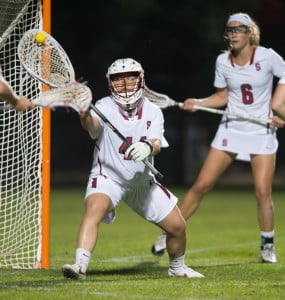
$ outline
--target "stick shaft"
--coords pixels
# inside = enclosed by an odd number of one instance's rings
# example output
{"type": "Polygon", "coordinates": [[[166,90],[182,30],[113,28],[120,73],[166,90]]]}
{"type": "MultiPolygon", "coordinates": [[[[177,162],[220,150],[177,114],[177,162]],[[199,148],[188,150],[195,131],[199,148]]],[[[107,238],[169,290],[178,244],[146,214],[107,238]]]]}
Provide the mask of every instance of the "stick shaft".
{"type": "Polygon", "coordinates": [[[269,119],[261,119],[251,116],[247,115],[243,115],[235,114],[222,110],[206,107],[195,105],[194,104],[193,108],[199,110],[205,111],[217,114],[225,115],[235,117],[233,118],[238,118],[255,122],[264,125],[271,124],[272,121],[269,119]]]}

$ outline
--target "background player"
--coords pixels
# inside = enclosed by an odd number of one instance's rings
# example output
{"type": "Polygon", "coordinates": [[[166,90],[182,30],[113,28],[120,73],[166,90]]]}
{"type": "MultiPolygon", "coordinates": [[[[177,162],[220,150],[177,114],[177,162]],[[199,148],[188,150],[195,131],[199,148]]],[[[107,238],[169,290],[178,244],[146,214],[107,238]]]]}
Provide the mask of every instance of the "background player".
{"type": "MultiPolygon", "coordinates": [[[[277,262],[274,246],[274,205],[272,199],[272,181],[275,168],[276,153],[278,146],[276,135],[276,126],[283,127],[285,122],[273,115],[271,108],[272,89],[274,76],[279,78],[278,87],[284,89],[285,79],[285,62],[274,50],[265,48],[260,46],[260,29],[248,14],[241,13],[230,15],[226,25],[225,36],[229,46],[228,50],[217,57],[214,84],[217,91],[212,95],[203,99],[187,99],[184,103],[183,110],[194,111],[193,106],[197,101],[200,106],[211,107],[221,107],[226,105],[228,111],[234,114],[247,114],[263,119],[272,117],[272,126],[266,126],[244,120],[223,116],[219,127],[210,149],[198,176],[192,187],[187,192],[180,206],[181,212],[186,220],[197,210],[204,195],[211,190],[221,175],[233,162],[239,153],[243,157],[250,157],[252,171],[257,202],[258,218],[261,235],[260,253],[263,262],[273,263],[277,262]]],[[[153,254],[162,254],[165,248],[165,236],[161,235],[152,248],[153,254]]]]}
{"type": "Polygon", "coordinates": [[[86,208],[78,234],[75,264],[63,266],[62,270],[65,277],[76,279],[85,279],[91,254],[96,244],[100,222],[111,223],[115,217],[115,208],[123,198],[129,207],[145,219],[158,225],[167,233],[167,246],[170,262],[168,276],[195,277],[205,277],[184,264],[185,244],[186,244],[185,221],[176,205],[177,199],[171,192],[157,182],[142,161],[146,158],[152,161],[152,157],[160,152],[160,148],[168,145],[163,135],[164,131],[164,119],[160,109],[148,101],[144,96],[144,72],[140,64],[131,58],[116,60],[109,68],[107,74],[111,95],[96,102],[96,106],[128,140],[132,145],[127,148],[118,136],[93,112],[88,111],[80,115],[80,120],[83,127],[95,141],[94,158],[89,180],[87,186],[85,202],[86,208]]]}

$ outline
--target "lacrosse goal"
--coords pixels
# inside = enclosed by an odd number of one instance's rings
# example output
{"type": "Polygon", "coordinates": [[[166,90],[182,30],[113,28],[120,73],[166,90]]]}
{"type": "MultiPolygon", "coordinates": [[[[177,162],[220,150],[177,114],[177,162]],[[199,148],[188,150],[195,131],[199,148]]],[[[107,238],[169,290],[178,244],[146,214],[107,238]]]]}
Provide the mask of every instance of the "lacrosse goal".
{"type": "MultiPolygon", "coordinates": [[[[36,268],[49,268],[49,213],[50,153],[50,111],[39,107],[25,112],[17,112],[10,108],[0,99],[0,223],[0,268],[21,268],[25,269],[36,268]]],[[[50,33],[50,0],[0,0],[0,63],[3,75],[18,94],[26,96],[30,99],[37,97],[43,87],[38,81],[28,75],[20,64],[17,55],[17,45],[24,32],[30,29],[42,29],[50,33]]]]}

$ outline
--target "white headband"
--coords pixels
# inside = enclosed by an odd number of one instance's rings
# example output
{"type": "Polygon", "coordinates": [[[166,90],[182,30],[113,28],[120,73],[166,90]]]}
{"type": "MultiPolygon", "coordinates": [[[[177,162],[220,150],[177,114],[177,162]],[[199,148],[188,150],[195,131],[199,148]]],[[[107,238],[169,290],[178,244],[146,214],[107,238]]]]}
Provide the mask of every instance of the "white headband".
{"type": "Polygon", "coordinates": [[[252,25],[249,19],[245,16],[241,14],[235,14],[231,16],[230,16],[227,22],[228,25],[231,21],[232,22],[236,21],[241,23],[249,27],[249,29],[252,25]]]}

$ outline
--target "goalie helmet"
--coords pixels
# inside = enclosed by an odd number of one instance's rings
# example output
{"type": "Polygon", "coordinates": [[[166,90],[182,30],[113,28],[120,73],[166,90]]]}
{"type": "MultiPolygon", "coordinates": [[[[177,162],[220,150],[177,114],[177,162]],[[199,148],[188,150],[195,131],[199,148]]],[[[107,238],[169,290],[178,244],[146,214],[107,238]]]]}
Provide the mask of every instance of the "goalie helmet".
{"type": "Polygon", "coordinates": [[[107,77],[110,90],[113,99],[120,105],[125,109],[129,111],[135,109],[140,104],[143,97],[144,91],[144,71],[140,63],[139,63],[133,59],[129,58],[119,59],[112,63],[107,72],[106,77],[107,77]],[[129,90],[125,79],[123,84],[118,89],[118,84],[116,84],[112,81],[116,79],[114,78],[119,78],[119,74],[129,73],[130,76],[137,76],[135,83],[129,84],[134,87],[130,90],[129,90]]]}

